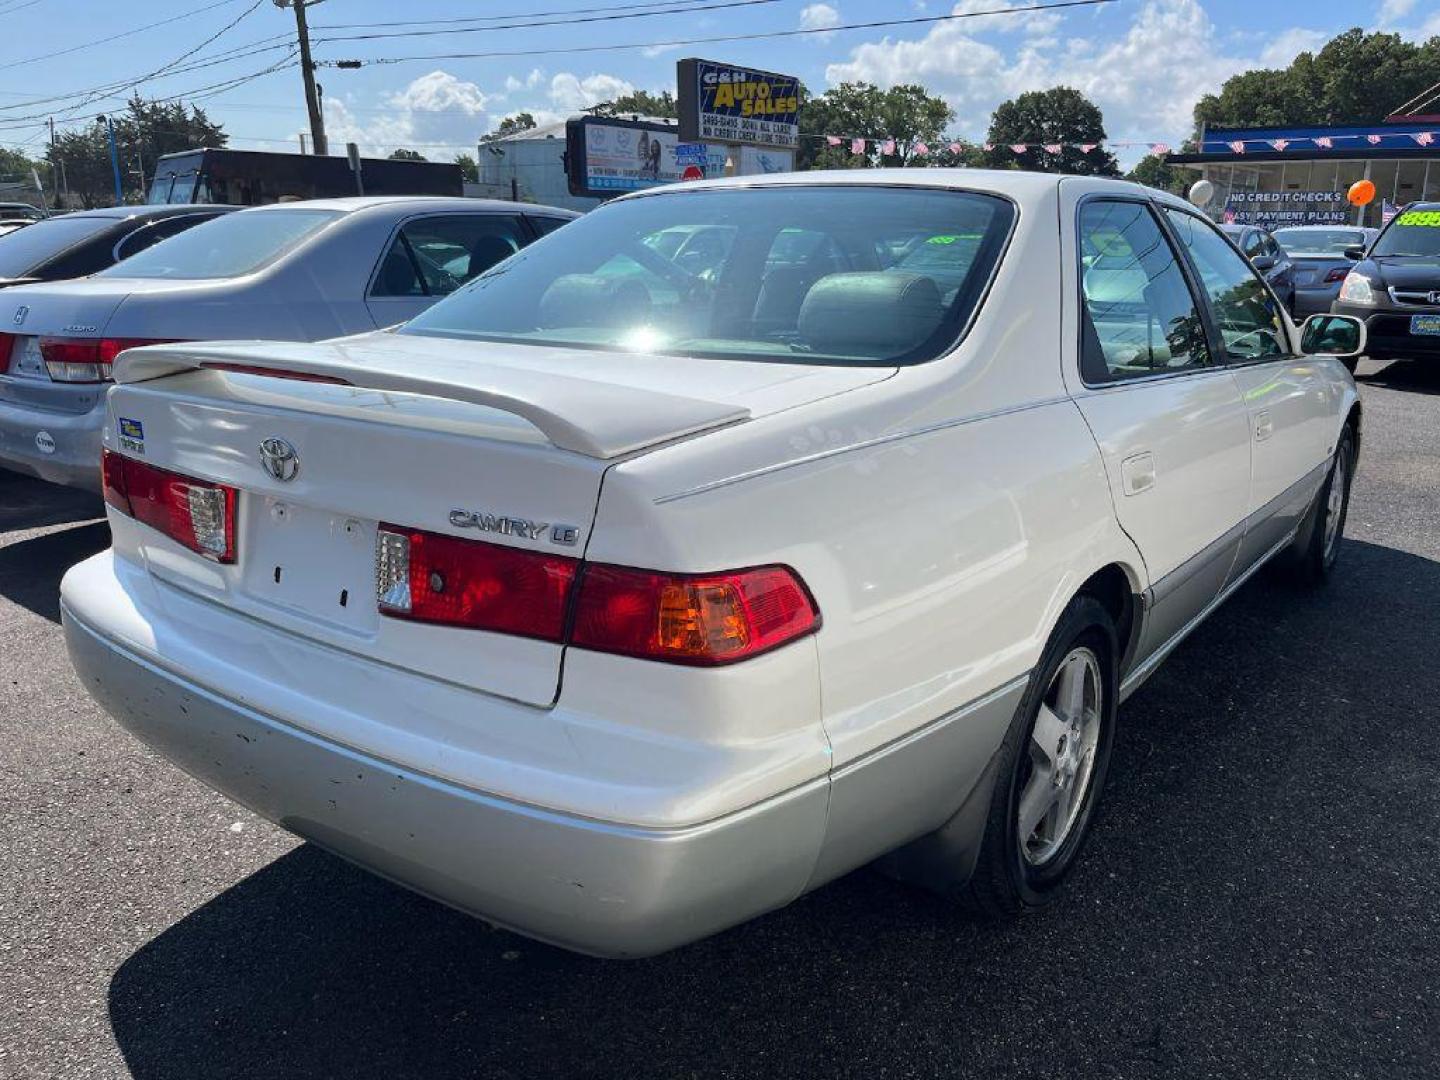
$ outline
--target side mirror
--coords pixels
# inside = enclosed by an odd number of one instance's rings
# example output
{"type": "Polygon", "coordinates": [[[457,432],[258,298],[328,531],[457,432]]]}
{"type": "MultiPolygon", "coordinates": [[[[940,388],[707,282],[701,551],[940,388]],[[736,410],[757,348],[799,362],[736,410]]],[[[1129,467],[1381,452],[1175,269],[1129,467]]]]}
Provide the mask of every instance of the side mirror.
{"type": "Polygon", "coordinates": [[[1254,268],[1262,273],[1266,273],[1273,269],[1276,265],[1277,261],[1274,256],[1264,255],[1258,255],[1250,260],[1254,268]]]}
{"type": "Polygon", "coordinates": [[[1353,262],[1359,262],[1364,258],[1366,249],[1365,245],[1356,245],[1354,246],[1346,247],[1343,251],[1344,256],[1353,262]]]}
{"type": "Polygon", "coordinates": [[[1350,359],[1363,353],[1367,342],[1367,329],[1365,323],[1356,317],[1336,314],[1315,314],[1306,319],[1301,328],[1301,352],[1307,355],[1327,355],[1350,359]]]}

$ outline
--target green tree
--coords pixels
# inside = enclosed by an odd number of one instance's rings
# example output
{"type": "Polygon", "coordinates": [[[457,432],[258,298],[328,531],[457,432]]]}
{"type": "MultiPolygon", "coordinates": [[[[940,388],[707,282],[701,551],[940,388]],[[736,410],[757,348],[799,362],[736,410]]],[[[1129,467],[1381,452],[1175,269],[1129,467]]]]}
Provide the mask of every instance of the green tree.
{"type": "Polygon", "coordinates": [[[503,118],[495,130],[482,137],[481,141],[487,142],[513,135],[535,128],[537,124],[532,114],[523,111],[503,118]]]}
{"type": "MultiPolygon", "coordinates": [[[[177,102],[146,101],[137,95],[130,100],[123,115],[112,114],[123,186],[128,202],[142,201],[157,160],[162,155],[193,149],[224,147],[228,141],[221,125],[211,121],[202,108],[177,102]]],[[[89,208],[114,203],[113,177],[106,124],[98,119],[90,125],[59,134],[55,146],[47,150],[46,159],[53,164],[62,164],[69,190],[89,208]]]]}
{"type": "Polygon", "coordinates": [[[1403,104],[1440,80],[1440,35],[1421,43],[1408,42],[1397,34],[1367,33],[1357,26],[1332,38],[1318,53],[1302,52],[1284,69],[1253,69],[1229,78],[1217,93],[1203,96],[1193,110],[1197,135],[1201,125],[1232,127],[1374,123],[1384,119],[1403,104]]]}
{"type": "Polygon", "coordinates": [[[1192,174],[1187,170],[1167,164],[1163,156],[1148,154],[1126,175],[1126,179],[1143,185],[1178,194],[1183,194],[1188,186],[1192,174]]]}
{"type": "Polygon", "coordinates": [[[945,99],[929,94],[921,85],[903,84],[885,90],[868,83],[843,83],[813,98],[802,89],[800,119],[802,137],[797,157],[798,169],[926,165],[933,163],[929,157],[916,158],[914,146],[922,141],[932,148],[943,145],[943,132],[955,114],[945,99]],[[872,140],[863,156],[851,153],[850,138],[896,142],[893,153],[883,154],[872,140]],[[822,136],[840,136],[844,140],[840,146],[829,146],[822,136]]]}
{"type": "Polygon", "coordinates": [[[992,115],[987,140],[994,148],[983,155],[985,164],[994,167],[1084,175],[1119,176],[1120,172],[1114,156],[1100,146],[1106,138],[1102,112],[1079,91],[1069,87],[1060,86],[1043,91],[1027,92],[1001,104],[992,115]],[[1061,144],[1059,154],[1051,154],[1040,148],[1047,144],[1061,144]],[[1009,147],[1025,143],[1030,149],[1018,155],[1009,147]],[[1079,149],[1082,144],[1097,144],[1088,154],[1079,149]]]}
{"type": "Polygon", "coordinates": [[[461,153],[454,156],[453,163],[461,167],[463,181],[475,183],[479,181],[479,174],[477,161],[473,156],[467,153],[461,153]]]}
{"type": "Polygon", "coordinates": [[[402,147],[395,150],[388,156],[390,160],[411,161],[427,161],[425,157],[416,151],[402,147]]]}
{"type": "Polygon", "coordinates": [[[641,89],[617,98],[612,101],[599,104],[589,111],[601,116],[623,116],[638,115],[647,117],[668,118],[673,119],[678,117],[677,101],[671,91],[665,89],[655,94],[641,89]]]}

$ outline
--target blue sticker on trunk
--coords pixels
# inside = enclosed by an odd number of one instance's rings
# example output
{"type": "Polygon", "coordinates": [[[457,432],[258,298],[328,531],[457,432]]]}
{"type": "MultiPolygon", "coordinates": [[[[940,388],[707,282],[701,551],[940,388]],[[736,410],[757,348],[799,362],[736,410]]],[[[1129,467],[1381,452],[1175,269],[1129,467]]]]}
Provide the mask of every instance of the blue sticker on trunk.
{"type": "Polygon", "coordinates": [[[138,440],[144,440],[143,424],[139,421],[121,417],[118,420],[120,436],[138,440]]]}

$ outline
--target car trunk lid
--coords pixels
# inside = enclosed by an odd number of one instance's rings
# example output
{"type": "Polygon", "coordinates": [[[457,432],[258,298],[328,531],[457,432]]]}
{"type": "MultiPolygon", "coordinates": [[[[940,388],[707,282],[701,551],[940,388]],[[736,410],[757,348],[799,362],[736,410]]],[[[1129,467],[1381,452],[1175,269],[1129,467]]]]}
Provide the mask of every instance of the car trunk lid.
{"type": "Polygon", "coordinates": [[[236,563],[220,566],[128,522],[117,528],[117,548],[142,562],[161,584],[204,596],[277,629],[462,686],[545,707],[557,694],[564,645],[552,641],[392,618],[379,614],[375,586],[378,529],[388,524],[577,560],[585,550],[605,470],[617,459],[885,377],[891,369],[846,370],[624,356],[620,363],[586,352],[385,334],[314,345],[280,343],[158,346],[122,354],[108,406],[107,447],[161,468],[239,488],[236,563]],[[298,466],[291,475],[265,471],[260,447],[268,440],[283,440],[298,466]],[[689,380],[670,370],[689,368],[689,380]]]}

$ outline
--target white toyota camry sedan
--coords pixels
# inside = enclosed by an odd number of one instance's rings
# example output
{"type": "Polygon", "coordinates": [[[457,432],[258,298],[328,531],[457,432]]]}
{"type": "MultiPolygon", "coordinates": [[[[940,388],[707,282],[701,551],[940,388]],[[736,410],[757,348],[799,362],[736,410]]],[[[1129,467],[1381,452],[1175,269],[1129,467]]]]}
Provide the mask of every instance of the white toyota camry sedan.
{"type": "Polygon", "coordinates": [[[995,916],[1039,910],[1057,899],[1095,819],[1120,704],[1206,615],[1272,558],[1317,583],[1336,561],[1361,431],[1357,392],[1339,357],[1363,350],[1363,326],[1332,315],[1295,327],[1243,256],[1189,204],[1124,182],[1021,173],[917,169],[694,183],[621,198],[508,259],[401,328],[328,343],[167,345],[124,352],[106,406],[104,479],[115,546],[68,572],[62,611],[71,658],[87,688],[120,723],[183,769],[283,827],[397,882],[525,934],[600,956],[652,955],[758,915],[868,862],[995,916]]]}

